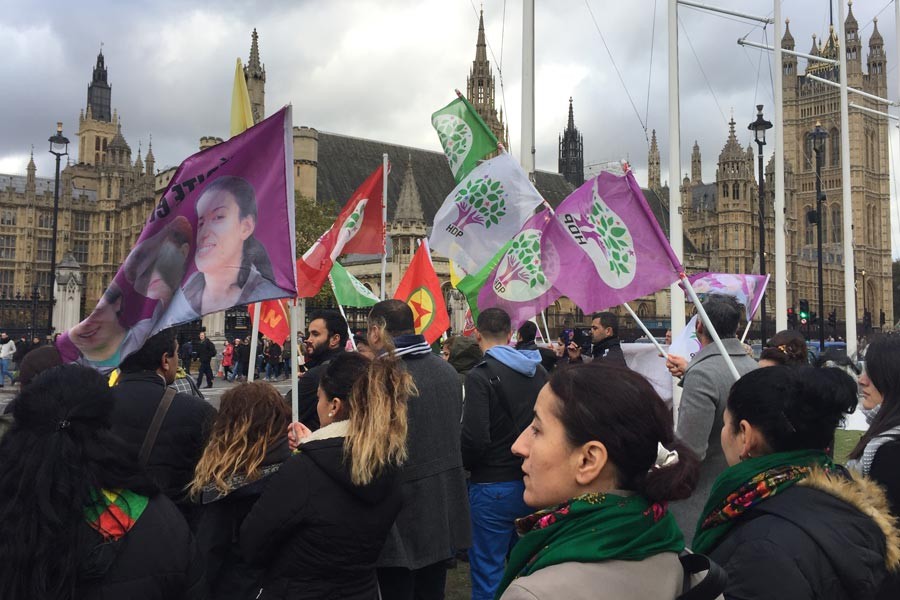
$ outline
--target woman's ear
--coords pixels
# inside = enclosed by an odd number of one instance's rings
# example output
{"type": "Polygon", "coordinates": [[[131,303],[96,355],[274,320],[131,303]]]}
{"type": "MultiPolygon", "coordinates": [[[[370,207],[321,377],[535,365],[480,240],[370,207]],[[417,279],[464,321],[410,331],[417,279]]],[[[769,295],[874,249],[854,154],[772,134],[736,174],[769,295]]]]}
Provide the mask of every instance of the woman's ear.
{"type": "Polygon", "coordinates": [[[334,397],[331,400],[331,410],[329,411],[336,420],[339,416],[343,417],[342,412],[344,405],[343,401],[340,398],[334,397]]]}
{"type": "Polygon", "coordinates": [[[743,459],[760,456],[769,452],[768,445],[764,437],[759,429],[755,427],[746,420],[741,420],[739,424],[739,429],[737,435],[740,446],[740,458],[743,459]]]}
{"type": "Polygon", "coordinates": [[[607,450],[604,444],[598,441],[589,441],[580,448],[575,450],[577,463],[576,468],[576,482],[582,486],[587,486],[596,483],[602,476],[606,475],[604,472],[609,463],[607,450]]]}
{"type": "Polygon", "coordinates": [[[254,232],[256,223],[253,217],[249,216],[240,219],[240,235],[242,241],[248,239],[254,232]]]}

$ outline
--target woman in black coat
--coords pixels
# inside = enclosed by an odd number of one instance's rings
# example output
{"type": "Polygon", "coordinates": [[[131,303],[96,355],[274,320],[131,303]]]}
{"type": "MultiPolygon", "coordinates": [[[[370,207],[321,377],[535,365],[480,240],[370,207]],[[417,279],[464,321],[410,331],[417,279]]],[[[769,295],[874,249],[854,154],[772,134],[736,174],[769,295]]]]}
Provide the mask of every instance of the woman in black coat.
{"type": "Polygon", "coordinates": [[[283,464],[245,520],[240,532],[241,547],[250,561],[267,566],[257,598],[374,600],[378,598],[375,563],[402,504],[396,470],[406,457],[406,399],[415,391],[411,377],[392,356],[372,361],[356,353],[344,353],[329,364],[320,382],[317,410],[322,427],[314,433],[302,426],[297,427],[300,440],[298,452],[283,464]]]}
{"type": "Polygon", "coordinates": [[[225,392],[206,447],[197,465],[190,489],[192,498],[200,503],[196,532],[200,552],[205,562],[210,597],[216,600],[241,600],[254,597],[263,568],[248,564],[240,550],[239,531],[244,519],[271,479],[290,454],[287,435],[290,413],[279,392],[268,383],[255,382],[237,385],[225,392]]]}
{"type": "Polygon", "coordinates": [[[15,426],[0,442],[0,599],[97,600],[110,598],[149,599],[204,599],[202,565],[187,524],[177,508],[142,473],[122,441],[110,432],[110,415],[114,400],[105,378],[92,369],[69,364],[45,371],[20,393],[14,408],[15,426]]]}

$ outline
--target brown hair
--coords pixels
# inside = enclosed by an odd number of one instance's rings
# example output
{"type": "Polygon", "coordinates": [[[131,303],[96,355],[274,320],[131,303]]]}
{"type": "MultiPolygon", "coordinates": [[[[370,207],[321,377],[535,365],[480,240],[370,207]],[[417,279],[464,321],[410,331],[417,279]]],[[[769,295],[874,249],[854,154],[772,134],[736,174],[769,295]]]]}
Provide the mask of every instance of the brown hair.
{"type": "Polygon", "coordinates": [[[208,443],[195,469],[195,476],[189,487],[191,498],[197,498],[205,486],[213,484],[220,493],[226,493],[230,490],[229,479],[240,474],[251,482],[259,477],[259,469],[269,449],[286,437],[290,418],[289,410],[281,395],[272,385],[261,382],[239,384],[222,394],[219,412],[213,424],[208,443]]]}
{"type": "Polygon", "coordinates": [[[766,347],[761,351],[760,360],[769,360],[779,365],[795,366],[808,364],[807,347],[806,341],[802,334],[796,331],[788,330],[784,330],[778,332],[774,335],[770,339],[766,347]]]}

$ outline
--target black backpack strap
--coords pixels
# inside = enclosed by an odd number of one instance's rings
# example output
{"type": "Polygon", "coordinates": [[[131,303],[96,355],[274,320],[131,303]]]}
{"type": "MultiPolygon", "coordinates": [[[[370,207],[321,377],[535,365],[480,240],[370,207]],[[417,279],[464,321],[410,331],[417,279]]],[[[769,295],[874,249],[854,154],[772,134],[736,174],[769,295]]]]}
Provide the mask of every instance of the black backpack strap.
{"type": "Polygon", "coordinates": [[[165,391],[155,413],[144,439],[139,454],[139,462],[142,467],[146,467],[148,463],[152,450],[160,430],[163,421],[173,401],[176,391],[173,387],[166,386],[165,391]]]}
{"type": "Polygon", "coordinates": [[[682,592],[675,600],[714,600],[722,596],[727,584],[727,574],[723,568],[703,554],[696,554],[686,553],[679,556],[684,573],[682,592]],[[705,572],[706,574],[696,585],[692,585],[692,578],[705,572]]]}

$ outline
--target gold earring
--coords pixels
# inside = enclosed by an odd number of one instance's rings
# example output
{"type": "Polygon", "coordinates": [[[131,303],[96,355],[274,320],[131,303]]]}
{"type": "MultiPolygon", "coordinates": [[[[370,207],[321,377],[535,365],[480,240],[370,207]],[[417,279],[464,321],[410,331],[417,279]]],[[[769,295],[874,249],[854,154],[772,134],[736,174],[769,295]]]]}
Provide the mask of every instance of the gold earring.
{"type": "Polygon", "coordinates": [[[329,412],[327,416],[329,417],[333,417],[334,415],[334,413],[333,412],[329,412]]]}

